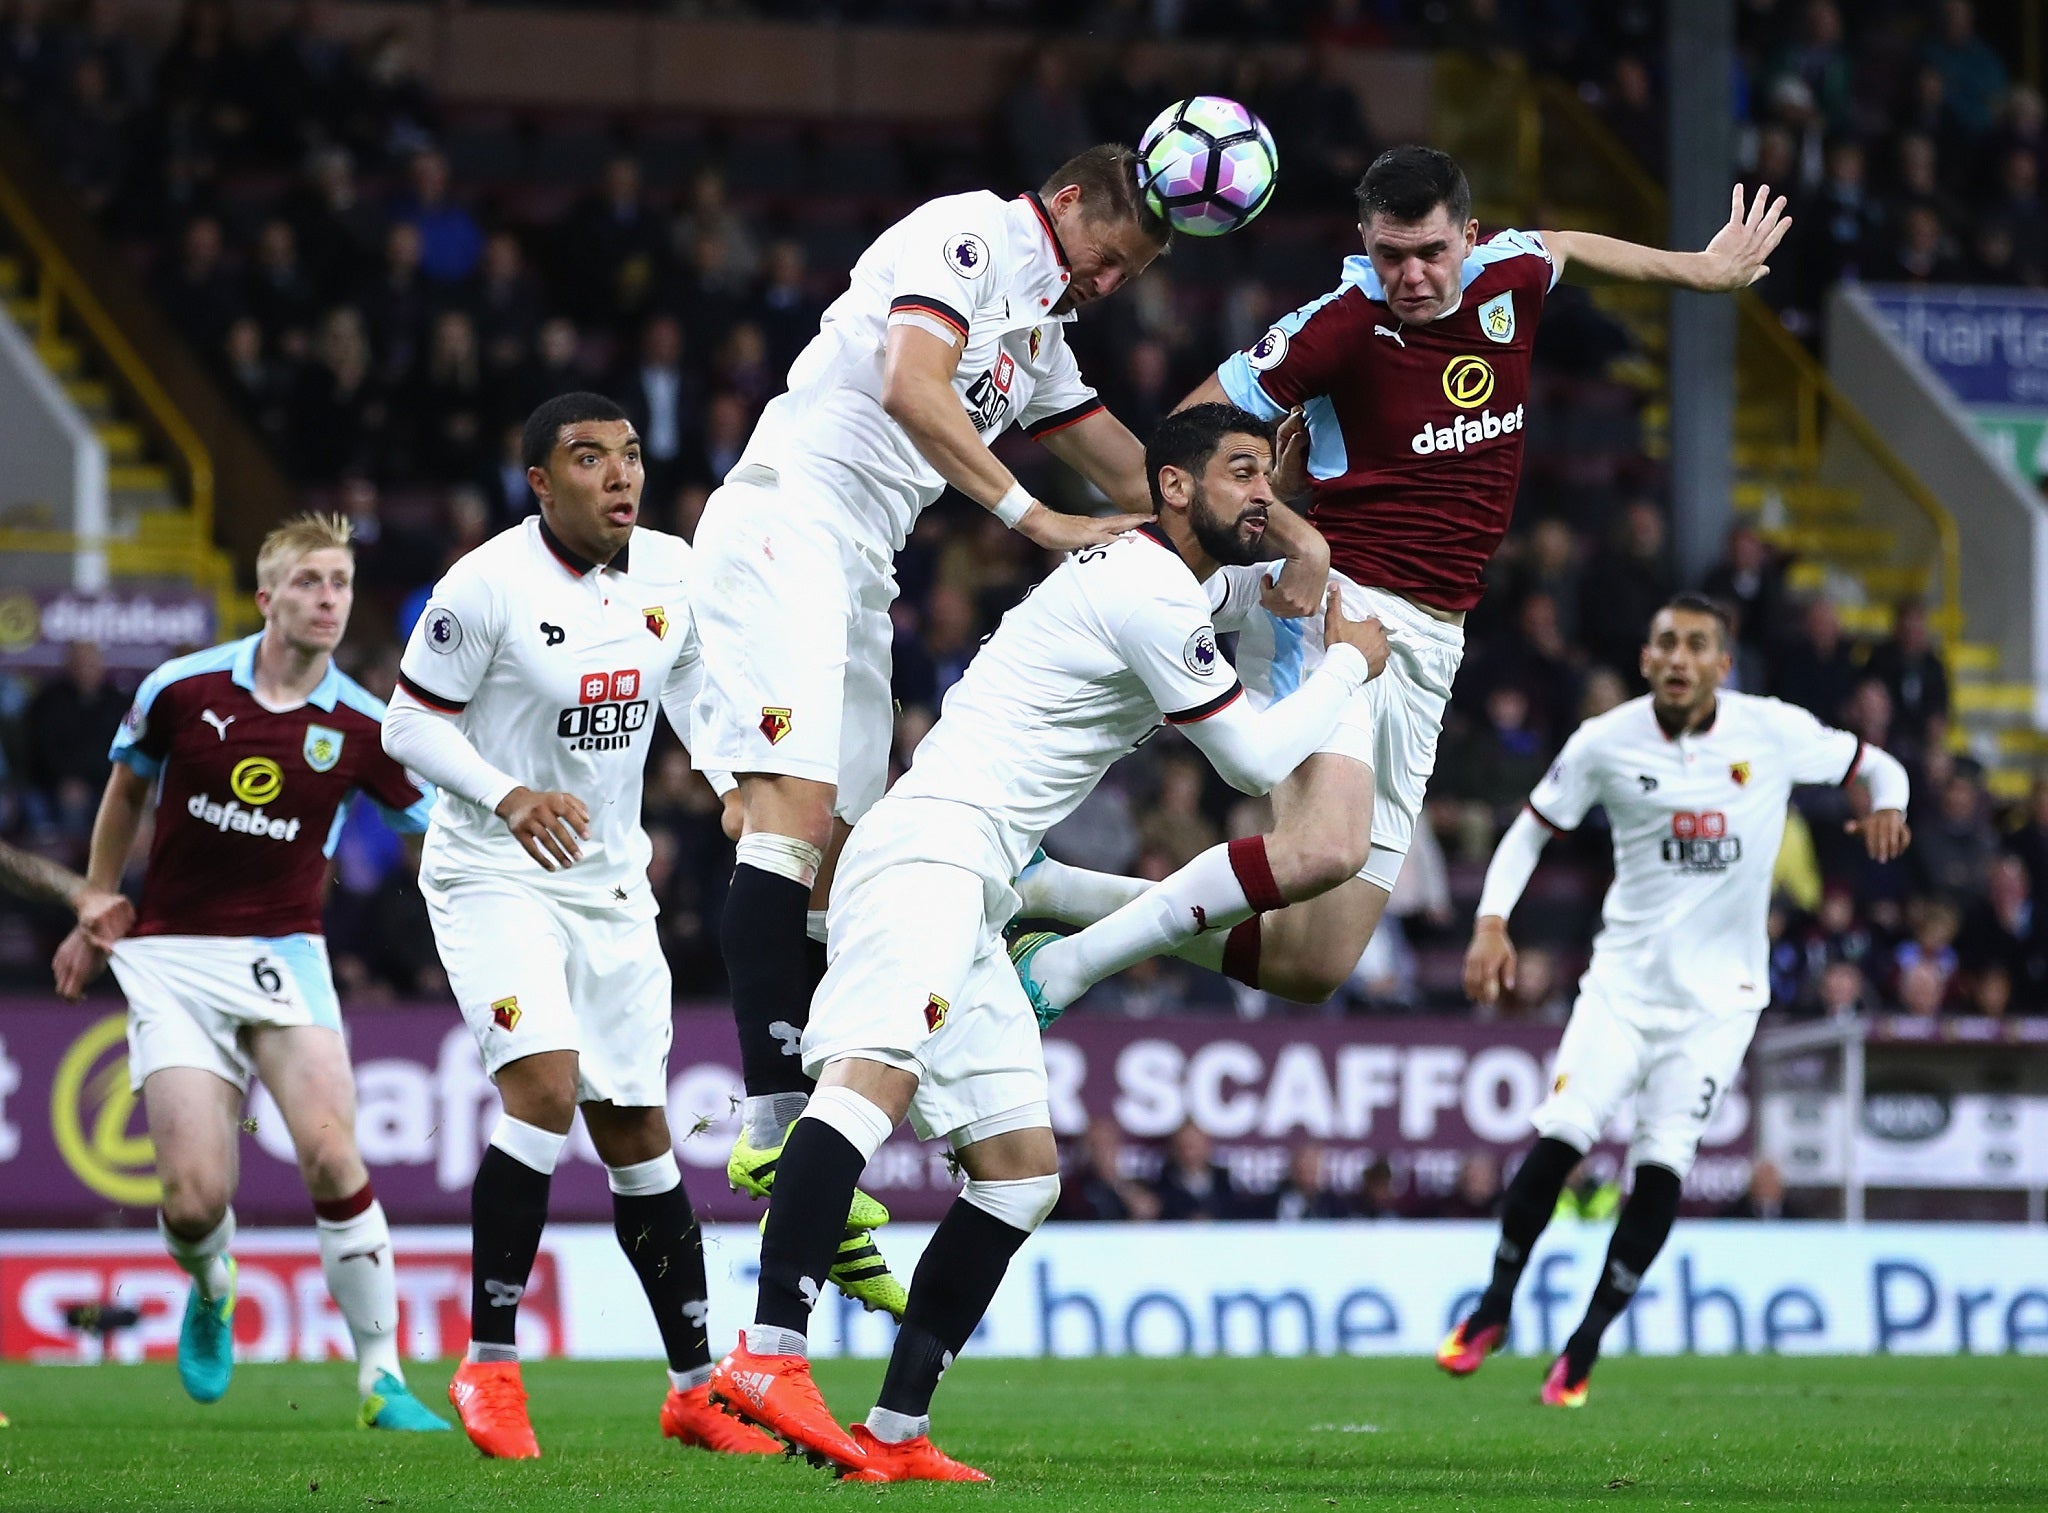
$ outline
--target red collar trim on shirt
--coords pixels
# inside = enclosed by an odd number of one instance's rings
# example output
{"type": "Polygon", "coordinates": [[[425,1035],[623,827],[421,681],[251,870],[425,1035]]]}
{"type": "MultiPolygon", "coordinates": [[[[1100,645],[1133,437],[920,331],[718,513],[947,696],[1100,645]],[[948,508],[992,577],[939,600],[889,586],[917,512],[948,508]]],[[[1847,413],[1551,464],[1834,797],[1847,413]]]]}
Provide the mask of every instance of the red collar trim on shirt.
{"type": "Polygon", "coordinates": [[[1062,269],[1071,272],[1071,265],[1052,220],[1039,194],[1034,191],[1028,191],[1020,197],[1026,200],[1035,213],[1062,269]]]}

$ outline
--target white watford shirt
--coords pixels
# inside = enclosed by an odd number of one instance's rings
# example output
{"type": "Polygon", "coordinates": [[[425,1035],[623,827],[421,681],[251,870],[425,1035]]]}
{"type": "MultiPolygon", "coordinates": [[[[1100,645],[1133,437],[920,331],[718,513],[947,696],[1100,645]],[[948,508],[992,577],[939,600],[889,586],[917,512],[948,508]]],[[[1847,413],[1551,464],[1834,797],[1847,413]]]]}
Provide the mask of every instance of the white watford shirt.
{"type": "Polygon", "coordinates": [[[1112,764],[1166,724],[1204,720],[1242,695],[1242,685],[1216,643],[1216,628],[1235,629],[1257,605],[1265,579],[1257,568],[1226,567],[1200,582],[1157,526],[1148,525],[1109,544],[1076,552],[1009,611],[943,701],[941,718],[918,747],[911,768],[890,791],[889,798],[937,798],[973,807],[987,815],[1012,877],[1027,862],[1045,831],[1072,813],[1112,764]]]}
{"type": "Polygon", "coordinates": [[[1072,314],[1053,315],[1070,282],[1065,255],[1043,207],[1034,194],[1008,201],[980,190],[930,201],[885,231],[856,261],[849,288],[826,309],[819,332],[789,369],[788,391],[768,403],[731,477],[751,467],[803,479],[840,506],[832,521],[839,534],[887,557],[901,550],[919,513],[939,497],[944,482],[880,403],[888,326],[912,323],[963,349],[952,387],[985,443],[1016,423],[1038,438],[1085,418],[1103,407],[1079,372],[1063,331],[1072,314]]]}
{"type": "Polygon", "coordinates": [[[658,704],[668,710],[672,726],[685,733],[702,668],[685,586],[692,551],[681,538],[637,527],[624,550],[602,569],[576,556],[535,515],[464,556],[436,586],[403,654],[399,684],[422,704],[453,718],[483,758],[531,790],[571,792],[589,807],[592,833],[576,866],[548,873],[529,857],[498,816],[444,789],[440,794],[425,841],[421,871],[438,883],[480,872],[506,873],[569,902],[651,918],[657,908],[645,876],[651,848],[641,825],[643,774],[658,704]]]}
{"type": "Polygon", "coordinates": [[[1855,735],[1825,726],[1805,710],[1773,699],[1723,691],[1707,728],[1672,739],[1658,725],[1647,695],[1586,722],[1574,733],[1528,802],[1534,815],[1553,830],[1575,829],[1594,805],[1604,806],[1612,832],[1615,876],[1603,904],[1603,923],[1584,982],[1625,1003],[1697,1009],[1713,1014],[1757,1010],[1769,1002],[1767,913],[1791,789],[1799,784],[1845,784],[1857,773],[1864,747],[1855,735]]]}

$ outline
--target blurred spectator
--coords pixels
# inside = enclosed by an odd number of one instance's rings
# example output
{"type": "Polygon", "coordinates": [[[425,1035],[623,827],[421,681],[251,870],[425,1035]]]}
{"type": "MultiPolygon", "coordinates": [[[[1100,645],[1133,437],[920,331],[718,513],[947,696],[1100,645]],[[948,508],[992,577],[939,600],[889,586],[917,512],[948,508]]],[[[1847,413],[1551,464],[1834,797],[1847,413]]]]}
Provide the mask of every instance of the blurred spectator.
{"type": "Polygon", "coordinates": [[[544,291],[526,262],[520,239],[511,230],[499,229],[486,239],[473,305],[473,316],[485,368],[494,385],[501,389],[511,373],[525,363],[532,352],[546,311],[544,291]]]}
{"type": "Polygon", "coordinates": [[[452,286],[467,280],[481,258],[483,235],[472,215],[453,197],[447,160],[438,150],[424,149],[413,155],[409,170],[409,191],[393,207],[394,218],[414,226],[420,235],[420,269],[435,283],[452,286]]]}
{"type": "Polygon", "coordinates": [[[1881,275],[1895,281],[1911,283],[1949,283],[1961,281],[1963,273],[1955,245],[1935,206],[1925,203],[1913,203],[1904,208],[1897,242],[1893,247],[1889,265],[1880,269],[1881,275]]]}
{"type": "Polygon", "coordinates": [[[751,279],[760,261],[759,242],[743,216],[728,201],[725,176],[716,166],[700,167],[692,177],[685,207],[676,218],[671,231],[671,259],[676,262],[700,263],[709,247],[718,266],[728,271],[734,279],[751,279]]]}
{"type": "Polygon", "coordinates": [[[1485,724],[1469,737],[1440,746],[1436,785],[1447,799],[1464,801],[1466,807],[1466,855],[1490,852],[1492,836],[1521,805],[1548,765],[1548,750],[1530,723],[1530,696],[1518,686],[1502,683],[1485,695],[1485,724]]]}
{"type": "Polygon", "coordinates": [[[1976,137],[1991,128],[1993,106],[2007,86],[2007,70],[1997,55],[1976,32],[1975,6],[1968,0],[1946,0],[1942,6],[1938,37],[1925,48],[1924,59],[1942,80],[1946,101],[1964,130],[1976,137]]]}
{"type": "Polygon", "coordinates": [[[220,223],[210,215],[195,216],[184,228],[178,260],[155,287],[158,304],[196,352],[217,353],[232,322],[244,312],[242,301],[227,269],[220,223]]]}
{"type": "Polygon", "coordinates": [[[1912,848],[1906,857],[1915,867],[1925,889],[1961,909],[1985,894],[1990,866],[1999,849],[1997,834],[1986,813],[1989,804],[1974,774],[1959,765],[1938,788],[1936,812],[1915,822],[1912,848]]]}
{"type": "Polygon", "coordinates": [[[271,446],[281,452],[290,446],[290,370],[267,352],[263,328],[253,316],[238,317],[227,331],[221,356],[224,379],[238,414],[271,446]]]}
{"type": "Polygon", "coordinates": [[[406,398],[406,420],[415,442],[410,475],[439,484],[450,484],[477,477],[487,463],[489,440],[486,421],[489,400],[472,316],[462,309],[445,309],[434,318],[426,360],[406,398]]]}
{"type": "Polygon", "coordinates": [[[1590,1161],[1583,1159],[1574,1168],[1563,1189],[1554,1212],[1554,1219],[1601,1223],[1611,1220],[1618,1212],[1623,1198],[1618,1182],[1603,1179],[1590,1161]]]}
{"type": "Polygon", "coordinates": [[[691,468],[692,457],[703,445],[694,432],[701,402],[695,379],[683,363],[684,339],[681,324],[674,315],[660,314],[647,321],[641,332],[639,358],[616,377],[609,393],[632,417],[640,433],[647,480],[643,497],[651,501],[668,501],[691,468]]]}
{"type": "Polygon", "coordinates": [[[1866,153],[1861,140],[1847,137],[1834,140],[1827,149],[1827,171],[1810,204],[1805,283],[1815,300],[1829,286],[1844,278],[1855,279],[1875,268],[1887,229],[1882,205],[1866,184],[1866,153]]]}
{"type": "Polygon", "coordinates": [[[1890,695],[1894,722],[1893,737],[1905,736],[1915,752],[1925,742],[1930,720],[1947,718],[1950,705],[1949,686],[1942,658],[1932,644],[1927,611],[1921,602],[1909,599],[1897,607],[1892,637],[1875,647],[1865,667],[1870,675],[1882,681],[1890,695]]]}
{"type": "Polygon", "coordinates": [[[372,370],[371,350],[360,314],[350,306],[330,310],[322,322],[312,361],[300,370],[291,401],[292,455],[298,475],[311,481],[331,482],[347,471],[367,466],[389,434],[390,415],[387,391],[372,370]]]}
{"type": "Polygon", "coordinates": [[[418,226],[401,220],[391,225],[386,233],[383,258],[373,276],[354,291],[353,306],[358,310],[381,375],[388,381],[404,381],[414,370],[437,302],[425,283],[422,271],[422,243],[418,226]]]}
{"type": "Polygon", "coordinates": [[[2048,896],[2048,776],[2036,778],[2030,787],[2027,801],[2006,841],[2006,846],[2024,865],[2028,873],[2030,895],[2036,897],[2048,896]]]}
{"type": "Polygon", "coordinates": [[[1729,1219],[1768,1221],[1808,1218],[1809,1214],[1797,1203],[1788,1201],[1783,1176],[1774,1162],[1760,1157],[1753,1163],[1748,1188],[1744,1195],[1723,1207],[1718,1216],[1729,1219]]]}
{"type": "Polygon", "coordinates": [[[1648,626],[1655,613],[1674,593],[1678,585],[1667,557],[1665,521],[1661,509],[1648,499],[1634,499],[1625,507],[1608,546],[1599,553],[1585,575],[1580,618],[1583,636],[1595,660],[1633,675],[1648,626]]]}
{"type": "Polygon", "coordinates": [[[1864,974],[1859,966],[1849,961],[1837,961],[1828,965],[1821,974],[1815,998],[1815,1007],[1821,1017],[1830,1019],[1856,1016],[1868,1012],[1871,1006],[1864,974]]]}
{"type": "Polygon", "coordinates": [[[1368,1219],[1398,1217],[1399,1206],[1395,1191],[1395,1183],[1391,1165],[1383,1158],[1375,1160],[1364,1172],[1354,1206],[1357,1217],[1368,1219]]]}
{"type": "Polygon", "coordinates": [[[1204,763],[1188,757],[1176,756],[1161,762],[1158,772],[1158,792],[1153,806],[1139,819],[1138,832],[1141,849],[1163,858],[1170,873],[1223,840],[1217,824],[1202,812],[1201,805],[1206,778],[1204,763]]]}
{"type": "Polygon", "coordinates": [[[1165,1162],[1154,1185],[1163,1221],[1224,1220],[1240,1217],[1240,1207],[1228,1170],[1214,1161],[1213,1141],[1190,1118],[1169,1137],[1165,1162]]]}
{"type": "Polygon", "coordinates": [[[378,208],[360,194],[351,153],[343,146],[327,146],[312,155],[305,178],[285,200],[285,211],[295,228],[298,243],[318,287],[329,290],[356,286],[369,272],[385,243],[385,220],[378,208]]]}
{"type": "Polygon", "coordinates": [[[1654,94],[1650,68],[1640,57],[1625,53],[1614,61],[1608,89],[1601,104],[1601,115],[1617,139],[1630,149],[1641,163],[1654,174],[1661,174],[1665,165],[1668,111],[1654,94]]]}
{"type": "Polygon", "coordinates": [[[24,723],[26,775],[49,807],[50,818],[67,833],[82,834],[90,828],[110,767],[108,751],[130,700],[108,681],[104,658],[96,642],[78,639],[67,647],[64,671],[46,681],[29,705],[24,723]]]}
{"type": "Polygon", "coordinates": [[[644,195],[639,161],[624,153],[608,162],[600,188],[565,220],[565,273],[574,301],[573,312],[586,320],[622,323],[640,318],[666,277],[666,237],[644,195]]]}
{"type": "Polygon", "coordinates": [[[784,239],[771,245],[764,270],[763,285],[752,316],[765,338],[768,361],[779,383],[798,354],[817,332],[824,306],[810,293],[804,249],[799,241],[784,239]]]}
{"type": "Polygon", "coordinates": [[[1894,951],[1894,964],[1898,974],[1900,995],[1904,997],[1904,981],[1907,974],[1921,967],[1931,969],[1938,987],[1937,1000],[1946,995],[1957,971],[1959,958],[1955,945],[1960,923],[1956,908],[1939,900],[1923,899],[1916,901],[1911,913],[1911,935],[1894,951]]]}
{"type": "Polygon", "coordinates": [[[1288,1174],[1274,1191],[1268,1216],[1283,1222],[1346,1218],[1350,1213],[1350,1207],[1343,1195],[1328,1186],[1326,1153],[1321,1145],[1305,1142],[1294,1147],[1290,1155],[1288,1174]]]}
{"type": "Polygon", "coordinates": [[[1709,572],[1701,586],[1706,594],[1729,607],[1735,614],[1743,687],[1753,692],[1761,690],[1777,638],[1784,632],[1784,572],[1756,528],[1740,523],[1729,530],[1726,557],[1709,572]]]}
{"type": "Polygon", "coordinates": [[[1025,78],[1007,95],[998,114],[1005,125],[1011,179],[1020,184],[1037,185],[1057,167],[1092,144],[1094,140],[1083,101],[1073,85],[1067,57],[1059,48],[1047,46],[1034,53],[1025,78]]]}
{"type": "Polygon", "coordinates": [[[2032,888],[2025,866],[2019,859],[2008,855],[1991,862],[1986,894],[1967,917],[1956,941],[1956,956],[1962,971],[1980,979],[1988,972],[2003,974],[2007,997],[2024,1011],[2033,1012],[2048,1006],[2048,933],[2037,924],[2032,888]]]}
{"type": "Polygon", "coordinates": [[[1122,1127],[1110,1116],[1098,1115],[1091,1118],[1080,1142],[1069,1149],[1069,1164],[1062,1179],[1061,1194],[1053,1217],[1066,1220],[1149,1221],[1161,1217],[1161,1199],[1152,1189],[1127,1173],[1122,1127]]]}
{"type": "Polygon", "coordinates": [[[1452,1191],[1435,1200],[1426,1200],[1416,1205],[1413,1216],[1420,1218],[1473,1220],[1495,1218],[1499,1214],[1503,1194],[1498,1161],[1489,1150],[1472,1150],[1465,1155],[1460,1164],[1456,1184],[1452,1191]]]}
{"type": "Polygon", "coordinates": [[[1836,606],[1823,595],[1809,600],[1801,614],[1798,634],[1782,652],[1772,690],[1777,697],[1805,708],[1827,724],[1840,722],[1844,704],[1855,685],[1856,673],[1851,648],[1843,635],[1836,606]]]}
{"type": "Polygon", "coordinates": [[[296,234],[289,220],[280,217],[265,221],[258,235],[255,261],[245,278],[242,304],[257,321],[279,350],[296,359],[307,352],[308,334],[316,314],[317,294],[300,261],[296,234]]]}
{"type": "Polygon", "coordinates": [[[1907,1015],[1917,1017],[1933,1017],[1941,1012],[1948,993],[1948,982],[1934,961],[1921,959],[1900,970],[1895,994],[1899,1009],[1907,1015]]]}

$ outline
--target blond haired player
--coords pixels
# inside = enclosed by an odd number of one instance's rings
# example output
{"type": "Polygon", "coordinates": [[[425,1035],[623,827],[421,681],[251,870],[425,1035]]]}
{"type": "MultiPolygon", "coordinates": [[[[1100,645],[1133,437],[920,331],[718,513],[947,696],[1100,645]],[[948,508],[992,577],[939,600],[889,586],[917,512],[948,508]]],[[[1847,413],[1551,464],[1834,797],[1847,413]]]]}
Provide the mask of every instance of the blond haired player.
{"type": "MultiPolygon", "coordinates": [[[[380,746],[384,705],[333,665],[352,607],[354,562],[346,520],[304,514],[271,531],[258,554],[256,600],[265,624],[258,634],[163,663],[144,680],[110,750],[114,763],[92,832],[88,886],[114,893],[144,815],[155,807],[154,831],[134,933],[111,948],[113,971],[129,1003],[129,1073],[143,1100],[164,1193],[158,1223],[171,1257],[193,1278],[178,1346],[179,1377],[195,1401],[219,1400],[232,1376],[235,1264],[230,1254],[241,1113],[251,1077],[260,1077],[283,1114],[314,1209],[323,1274],[354,1340],[364,1426],[421,1432],[449,1427],[406,1389],[400,1359],[390,1230],[355,1143],[355,1090],[319,917],[329,858],[348,798],[359,791],[380,805],[400,831],[424,830],[429,796],[380,746]]],[[[107,958],[82,925],[59,949],[58,989],[71,997],[107,958]]]]}

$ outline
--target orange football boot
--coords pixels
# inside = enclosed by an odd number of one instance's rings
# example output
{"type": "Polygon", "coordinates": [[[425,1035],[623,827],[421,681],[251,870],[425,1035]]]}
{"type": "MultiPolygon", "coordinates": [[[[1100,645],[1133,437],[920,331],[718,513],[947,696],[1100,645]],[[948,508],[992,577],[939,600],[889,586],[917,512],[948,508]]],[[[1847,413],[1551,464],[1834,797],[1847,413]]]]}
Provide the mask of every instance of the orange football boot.
{"type": "Polygon", "coordinates": [[[1554,1362],[1545,1378],[1541,1391],[1541,1402],[1547,1406],[1573,1408],[1584,1407],[1589,1395],[1589,1374],[1574,1383],[1567,1379],[1568,1365],[1567,1358],[1561,1355],[1554,1362]]]}
{"type": "Polygon", "coordinates": [[[1477,1371],[1487,1355],[1501,1348],[1506,1338],[1505,1325],[1486,1326],[1468,1337],[1469,1318],[1457,1325],[1437,1348],[1436,1360],[1441,1369],[1455,1376],[1467,1376],[1477,1371]]]}
{"type": "Polygon", "coordinates": [[[710,1403],[707,1385],[701,1384],[685,1392],[671,1388],[659,1412],[662,1435],[690,1446],[721,1453],[781,1455],[784,1447],[770,1435],[719,1410],[710,1403]]]}
{"type": "Polygon", "coordinates": [[[833,1418],[812,1378],[808,1359],[799,1355],[754,1354],[742,1341],[715,1367],[707,1389],[710,1403],[763,1430],[818,1466],[829,1464],[844,1470],[858,1469],[865,1461],[865,1451],[833,1418]]]}
{"type": "Polygon", "coordinates": [[[465,1362],[459,1367],[449,1385],[448,1395],[471,1442],[487,1457],[513,1459],[539,1458],[541,1453],[528,1416],[519,1362],[465,1362]]]}
{"type": "Polygon", "coordinates": [[[952,1482],[989,1483],[992,1479],[981,1471],[956,1460],[939,1450],[926,1434],[901,1443],[884,1442],[875,1437],[863,1423],[851,1426],[851,1436],[866,1454],[867,1463],[859,1469],[842,1470],[841,1480],[860,1482],[948,1481],[952,1482]]]}

